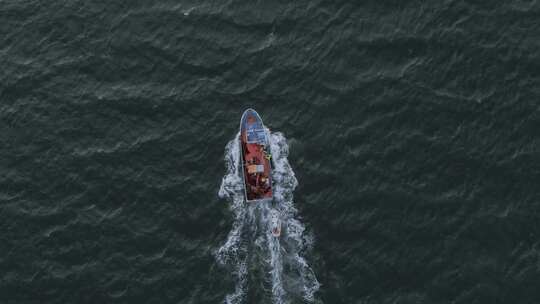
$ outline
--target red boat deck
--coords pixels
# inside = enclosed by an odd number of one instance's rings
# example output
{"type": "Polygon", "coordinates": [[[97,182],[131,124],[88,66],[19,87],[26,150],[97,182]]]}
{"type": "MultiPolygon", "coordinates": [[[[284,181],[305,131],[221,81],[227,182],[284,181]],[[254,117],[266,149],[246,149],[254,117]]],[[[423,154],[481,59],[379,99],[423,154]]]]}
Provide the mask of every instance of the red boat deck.
{"type": "MultiPolygon", "coordinates": [[[[271,177],[271,166],[269,154],[265,149],[269,149],[269,147],[258,142],[249,142],[248,139],[246,130],[242,130],[241,138],[241,142],[244,179],[246,194],[246,199],[249,201],[253,201],[272,198],[271,177]]],[[[249,117],[248,119],[248,125],[250,122],[249,117]]]]}

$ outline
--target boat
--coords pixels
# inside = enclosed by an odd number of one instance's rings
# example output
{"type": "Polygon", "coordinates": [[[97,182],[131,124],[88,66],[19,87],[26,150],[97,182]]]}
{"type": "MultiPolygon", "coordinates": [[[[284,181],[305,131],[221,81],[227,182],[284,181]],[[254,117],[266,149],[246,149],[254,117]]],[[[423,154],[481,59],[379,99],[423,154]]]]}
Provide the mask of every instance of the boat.
{"type": "Polygon", "coordinates": [[[247,109],[242,116],[240,124],[240,141],[242,169],[246,201],[250,203],[272,200],[273,197],[271,171],[271,162],[270,143],[268,131],[265,127],[260,117],[256,111],[252,109],[247,109]]]}
{"type": "Polygon", "coordinates": [[[281,234],[281,221],[279,216],[279,212],[276,210],[272,209],[270,215],[271,232],[274,237],[279,237],[281,234]]]}

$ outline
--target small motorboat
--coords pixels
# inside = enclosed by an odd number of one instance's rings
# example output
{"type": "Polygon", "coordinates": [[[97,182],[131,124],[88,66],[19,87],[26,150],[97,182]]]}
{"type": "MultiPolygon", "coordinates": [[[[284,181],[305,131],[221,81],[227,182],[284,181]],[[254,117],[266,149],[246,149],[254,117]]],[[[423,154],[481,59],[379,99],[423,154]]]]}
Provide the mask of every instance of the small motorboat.
{"type": "Polygon", "coordinates": [[[279,212],[276,210],[272,209],[270,215],[271,232],[274,237],[279,237],[281,233],[281,221],[279,216],[279,212]]]}
{"type": "Polygon", "coordinates": [[[258,202],[272,199],[273,195],[272,189],[270,144],[268,132],[257,112],[252,109],[248,109],[243,113],[240,124],[240,141],[242,169],[245,189],[245,197],[247,202],[258,202]]]}

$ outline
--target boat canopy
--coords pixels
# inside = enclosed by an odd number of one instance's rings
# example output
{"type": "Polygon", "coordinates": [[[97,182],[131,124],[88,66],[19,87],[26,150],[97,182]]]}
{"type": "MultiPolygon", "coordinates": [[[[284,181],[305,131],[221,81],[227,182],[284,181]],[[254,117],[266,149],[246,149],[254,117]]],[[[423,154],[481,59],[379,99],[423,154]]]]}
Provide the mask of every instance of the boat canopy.
{"type": "Polygon", "coordinates": [[[266,135],[265,130],[261,128],[259,129],[252,128],[248,128],[246,131],[247,137],[247,143],[265,144],[266,142],[266,135]]]}

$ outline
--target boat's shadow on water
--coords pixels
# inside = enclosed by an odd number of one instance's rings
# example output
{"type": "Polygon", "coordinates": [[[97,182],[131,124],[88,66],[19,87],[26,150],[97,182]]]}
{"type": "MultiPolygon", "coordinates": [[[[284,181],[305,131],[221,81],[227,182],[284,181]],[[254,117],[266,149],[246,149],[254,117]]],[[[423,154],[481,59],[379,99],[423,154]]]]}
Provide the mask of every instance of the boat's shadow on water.
{"type": "Polygon", "coordinates": [[[219,264],[230,270],[235,282],[235,289],[225,297],[225,303],[272,303],[315,302],[315,293],[320,287],[314,273],[303,257],[311,246],[312,238],[306,237],[304,225],[296,217],[297,211],[293,204],[293,191],[297,185],[297,181],[287,159],[288,149],[285,137],[280,133],[271,133],[271,150],[273,161],[274,201],[246,204],[244,200],[240,167],[239,134],[226,145],[225,159],[227,166],[227,172],[223,179],[218,195],[229,202],[233,217],[232,228],[225,242],[216,252],[216,258],[219,264]],[[271,212],[278,212],[281,219],[282,230],[280,238],[272,235],[271,212]]]}

